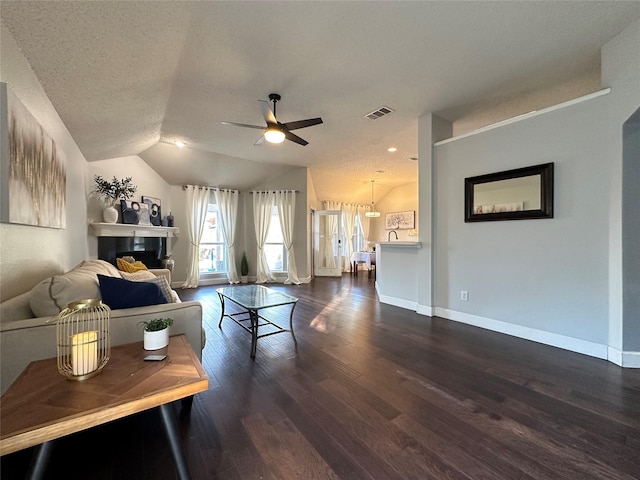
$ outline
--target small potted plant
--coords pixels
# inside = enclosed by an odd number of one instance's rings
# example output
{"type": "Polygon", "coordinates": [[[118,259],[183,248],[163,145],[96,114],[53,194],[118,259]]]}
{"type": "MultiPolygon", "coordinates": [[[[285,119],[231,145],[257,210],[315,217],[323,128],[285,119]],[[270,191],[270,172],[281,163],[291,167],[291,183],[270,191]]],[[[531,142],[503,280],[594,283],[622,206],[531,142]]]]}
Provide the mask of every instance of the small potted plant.
{"type": "Polygon", "coordinates": [[[241,261],[241,283],[245,284],[248,283],[248,277],[249,269],[248,262],[246,256],[247,255],[243,252],[242,258],[241,261]]]}
{"type": "Polygon", "coordinates": [[[138,324],[143,326],[144,336],[144,350],[155,350],[166,347],[169,342],[169,327],[173,325],[173,320],[170,318],[158,318],[148,321],[143,321],[138,324]]]}
{"type": "Polygon", "coordinates": [[[119,180],[114,176],[111,181],[105,180],[101,175],[94,175],[94,180],[96,184],[96,192],[105,202],[107,206],[103,211],[103,218],[106,223],[116,223],[118,218],[118,212],[114,205],[120,199],[127,200],[131,198],[138,188],[134,185],[133,186],[131,177],[127,177],[123,179],[119,180]]]}

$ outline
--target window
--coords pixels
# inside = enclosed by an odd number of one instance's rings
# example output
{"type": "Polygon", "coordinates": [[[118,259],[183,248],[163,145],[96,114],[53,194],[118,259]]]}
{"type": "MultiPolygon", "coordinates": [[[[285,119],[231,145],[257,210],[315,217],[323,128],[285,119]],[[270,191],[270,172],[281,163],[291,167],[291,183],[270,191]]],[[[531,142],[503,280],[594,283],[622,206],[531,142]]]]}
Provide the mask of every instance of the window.
{"type": "Polygon", "coordinates": [[[358,252],[367,251],[367,244],[364,235],[359,215],[357,215],[355,220],[352,241],[354,252],[358,252]]]}
{"type": "Polygon", "coordinates": [[[199,256],[199,270],[200,274],[205,274],[226,273],[228,270],[227,265],[226,248],[221,228],[218,224],[218,217],[217,206],[214,204],[209,204],[205,221],[205,224],[201,238],[199,256]]]}
{"type": "Polygon", "coordinates": [[[287,271],[287,256],[280,224],[278,210],[276,206],[273,206],[270,224],[264,248],[265,254],[270,271],[287,271]]]}

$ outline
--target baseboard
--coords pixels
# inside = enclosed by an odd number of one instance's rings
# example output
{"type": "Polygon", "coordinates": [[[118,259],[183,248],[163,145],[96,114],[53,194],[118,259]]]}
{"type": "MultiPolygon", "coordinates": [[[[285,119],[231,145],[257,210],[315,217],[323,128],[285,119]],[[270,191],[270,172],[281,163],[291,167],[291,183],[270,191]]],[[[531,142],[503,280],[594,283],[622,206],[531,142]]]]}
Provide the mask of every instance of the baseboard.
{"type": "Polygon", "coordinates": [[[381,295],[377,287],[377,281],[376,284],[376,289],[378,296],[379,301],[382,303],[391,305],[406,309],[415,311],[417,308],[417,302],[398,298],[386,295],[381,295]]]}
{"type": "Polygon", "coordinates": [[[609,358],[609,346],[556,334],[531,328],[500,321],[443,308],[435,307],[435,314],[440,317],[517,337],[594,357],[612,361],[614,363],[618,363],[609,358]]]}
{"type": "Polygon", "coordinates": [[[431,317],[435,315],[434,311],[434,307],[430,306],[422,305],[418,304],[416,310],[417,313],[423,315],[431,317]]]}
{"type": "Polygon", "coordinates": [[[608,359],[613,363],[622,367],[627,368],[640,368],[640,352],[628,352],[622,351],[614,347],[610,346],[608,348],[608,359]]]}

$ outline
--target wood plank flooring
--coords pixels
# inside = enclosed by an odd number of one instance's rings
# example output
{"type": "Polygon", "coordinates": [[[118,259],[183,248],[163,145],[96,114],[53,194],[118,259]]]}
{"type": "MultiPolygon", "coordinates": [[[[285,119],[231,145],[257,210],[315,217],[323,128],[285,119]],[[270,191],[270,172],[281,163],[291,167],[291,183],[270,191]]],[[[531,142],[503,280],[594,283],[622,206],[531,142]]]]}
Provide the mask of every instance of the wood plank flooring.
{"type": "MultiPolygon", "coordinates": [[[[478,479],[631,480],[640,478],[640,369],[621,369],[609,362],[378,303],[372,278],[344,276],[340,278],[316,278],[311,284],[297,286],[267,285],[300,298],[293,317],[298,349],[288,332],[260,339],[255,362],[249,357],[250,335],[227,319],[219,330],[220,304],[214,286],[178,292],[183,300],[196,299],[204,304],[207,345],[203,353],[203,365],[210,378],[210,389],[196,396],[189,416],[177,405],[185,451],[193,479],[478,479]]],[[[175,479],[176,474],[159,418],[148,412],[62,439],[56,443],[47,471],[48,478],[83,479],[175,479]]],[[[32,452],[28,450],[1,458],[2,480],[23,478],[32,452]]],[[[290,307],[278,307],[268,312],[268,317],[286,326],[290,307]]]]}

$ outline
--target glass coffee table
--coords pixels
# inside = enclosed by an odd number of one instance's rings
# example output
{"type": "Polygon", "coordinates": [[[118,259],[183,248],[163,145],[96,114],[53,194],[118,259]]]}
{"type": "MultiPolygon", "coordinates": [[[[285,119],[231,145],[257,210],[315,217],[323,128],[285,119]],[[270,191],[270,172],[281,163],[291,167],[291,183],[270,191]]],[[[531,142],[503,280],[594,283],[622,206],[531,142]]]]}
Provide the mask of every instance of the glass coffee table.
{"type": "Polygon", "coordinates": [[[228,317],[251,334],[252,338],[250,356],[255,359],[258,338],[290,331],[295,344],[297,344],[293,329],[293,313],[299,298],[294,297],[260,285],[242,286],[225,287],[216,290],[221,301],[222,311],[219,323],[221,329],[223,317],[228,317]],[[260,310],[291,304],[291,309],[289,317],[289,329],[283,328],[262,316],[260,310]],[[246,310],[234,313],[225,313],[225,304],[227,300],[232,302],[246,310]],[[270,327],[268,333],[258,334],[259,327],[266,327],[270,327]]]}

